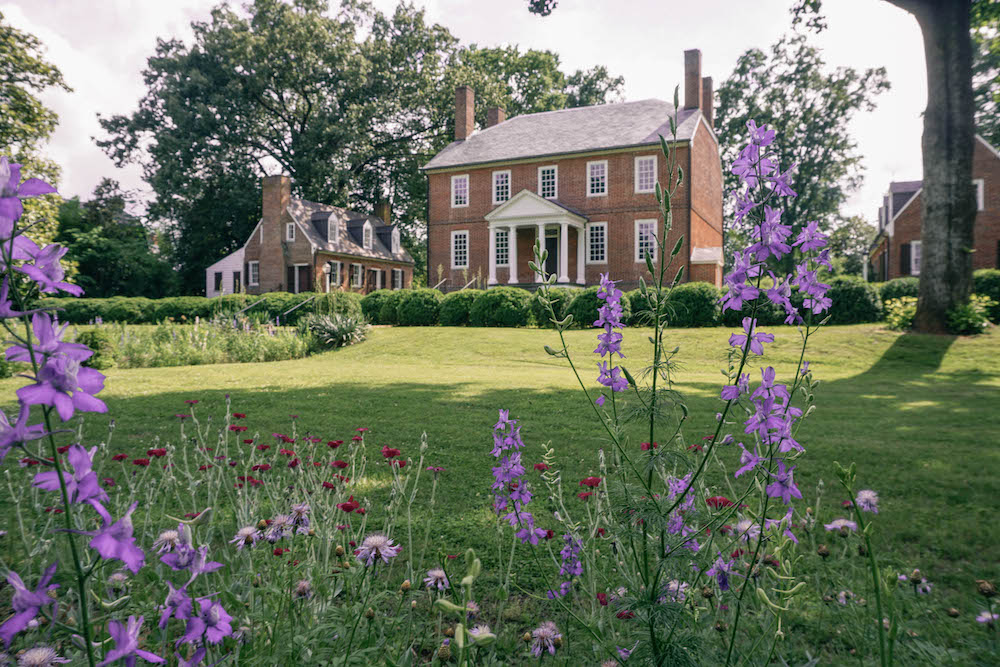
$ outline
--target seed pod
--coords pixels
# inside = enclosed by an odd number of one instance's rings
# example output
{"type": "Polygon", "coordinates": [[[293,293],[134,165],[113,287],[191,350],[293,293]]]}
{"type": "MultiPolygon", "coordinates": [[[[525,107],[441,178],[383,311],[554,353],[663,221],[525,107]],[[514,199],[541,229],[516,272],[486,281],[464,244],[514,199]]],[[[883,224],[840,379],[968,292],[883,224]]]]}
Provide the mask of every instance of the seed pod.
{"type": "Polygon", "coordinates": [[[373,608],[369,607],[364,613],[365,618],[369,619],[370,620],[374,618],[375,616],[375,612],[373,608]]]}
{"type": "Polygon", "coordinates": [[[343,546],[339,545],[336,546],[335,552],[336,556],[341,557],[345,556],[345,551],[343,546]]]}
{"type": "Polygon", "coordinates": [[[438,658],[442,661],[450,660],[451,654],[450,647],[447,645],[443,645],[438,649],[437,654],[438,658]]]}
{"type": "Polygon", "coordinates": [[[991,598],[997,596],[997,590],[995,586],[991,581],[985,580],[976,580],[977,589],[980,594],[987,598],[991,598]]]}
{"type": "Polygon", "coordinates": [[[706,585],[702,587],[701,592],[701,596],[705,599],[710,599],[714,597],[714,592],[712,588],[706,585]]]}
{"type": "Polygon", "coordinates": [[[825,560],[830,554],[829,548],[825,545],[821,544],[817,549],[817,554],[825,560]]]}
{"type": "Polygon", "coordinates": [[[411,584],[410,580],[407,579],[402,583],[400,588],[401,592],[408,592],[411,588],[411,584]]]}
{"type": "Polygon", "coordinates": [[[959,610],[957,608],[951,607],[953,608],[949,608],[946,612],[948,616],[953,618],[957,618],[960,614],[959,610]]]}
{"type": "Polygon", "coordinates": [[[530,632],[525,632],[522,636],[522,640],[526,642],[528,642],[532,641],[532,637],[530,632]]]}
{"type": "Polygon", "coordinates": [[[444,633],[445,636],[451,638],[449,637],[454,637],[455,633],[455,632],[454,628],[449,626],[450,627],[445,628],[444,633]]]}

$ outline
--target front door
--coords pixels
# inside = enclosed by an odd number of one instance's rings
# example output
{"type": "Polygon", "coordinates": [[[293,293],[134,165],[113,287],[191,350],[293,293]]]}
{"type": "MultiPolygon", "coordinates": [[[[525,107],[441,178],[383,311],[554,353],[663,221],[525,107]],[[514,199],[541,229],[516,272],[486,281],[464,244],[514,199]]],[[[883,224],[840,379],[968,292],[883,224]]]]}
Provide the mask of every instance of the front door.
{"type": "Polygon", "coordinates": [[[548,253],[545,263],[545,269],[548,274],[558,274],[558,249],[559,241],[558,237],[545,237],[545,248],[548,253]]]}

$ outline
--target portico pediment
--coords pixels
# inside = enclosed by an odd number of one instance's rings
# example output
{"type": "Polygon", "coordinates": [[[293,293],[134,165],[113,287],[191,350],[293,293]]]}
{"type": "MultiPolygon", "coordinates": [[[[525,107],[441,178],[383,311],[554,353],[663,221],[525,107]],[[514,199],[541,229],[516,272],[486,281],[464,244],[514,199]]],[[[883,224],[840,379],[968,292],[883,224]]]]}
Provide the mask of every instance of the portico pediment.
{"type": "Polygon", "coordinates": [[[575,227],[580,226],[587,222],[587,218],[552,200],[546,199],[529,190],[521,190],[509,200],[484,216],[492,224],[508,224],[521,222],[529,224],[566,222],[575,227]]]}

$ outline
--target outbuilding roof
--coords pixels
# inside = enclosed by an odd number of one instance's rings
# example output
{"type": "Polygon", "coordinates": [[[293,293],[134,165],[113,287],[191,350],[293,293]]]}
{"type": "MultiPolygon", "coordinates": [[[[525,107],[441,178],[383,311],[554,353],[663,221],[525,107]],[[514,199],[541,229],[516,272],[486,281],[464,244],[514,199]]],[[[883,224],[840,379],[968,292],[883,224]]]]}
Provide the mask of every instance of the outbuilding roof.
{"type": "Polygon", "coordinates": [[[391,251],[391,236],[394,226],[388,225],[379,218],[362,213],[328,205],[292,198],[288,208],[289,213],[306,232],[312,244],[321,251],[414,264],[414,260],[400,243],[397,253],[391,251]],[[363,242],[363,228],[366,221],[371,223],[373,232],[371,249],[365,249],[363,242]],[[328,224],[332,220],[337,231],[333,239],[328,238],[328,224]]]}

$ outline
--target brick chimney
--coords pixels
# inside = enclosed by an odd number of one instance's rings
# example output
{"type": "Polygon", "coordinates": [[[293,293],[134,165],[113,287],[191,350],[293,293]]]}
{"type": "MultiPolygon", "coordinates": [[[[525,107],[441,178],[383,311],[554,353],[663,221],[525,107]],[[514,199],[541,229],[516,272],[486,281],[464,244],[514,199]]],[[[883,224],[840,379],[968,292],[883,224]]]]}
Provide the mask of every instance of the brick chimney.
{"type": "Polygon", "coordinates": [[[701,108],[707,123],[710,128],[714,129],[714,111],[713,82],[712,77],[702,77],[702,101],[701,108]]]}
{"type": "Polygon", "coordinates": [[[374,209],[374,215],[388,225],[391,224],[390,217],[391,219],[391,207],[388,201],[381,201],[376,203],[374,209]]]}
{"type": "Polygon", "coordinates": [[[701,107],[703,98],[702,93],[701,60],[701,52],[697,49],[693,49],[684,51],[685,73],[685,84],[684,109],[695,109],[701,107]]]}
{"type": "Polygon", "coordinates": [[[277,224],[290,203],[291,193],[291,178],[286,175],[276,175],[274,176],[265,176],[262,180],[263,202],[262,216],[266,223],[277,224]]]}
{"type": "Polygon", "coordinates": [[[471,135],[475,126],[475,116],[474,93],[473,89],[468,86],[459,86],[456,91],[455,139],[459,141],[463,141],[471,135]]]}
{"type": "Polygon", "coordinates": [[[497,125],[505,121],[505,111],[503,108],[495,107],[490,107],[487,111],[487,128],[497,125]]]}

